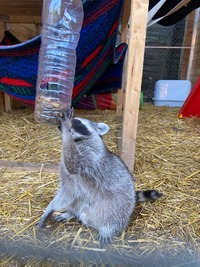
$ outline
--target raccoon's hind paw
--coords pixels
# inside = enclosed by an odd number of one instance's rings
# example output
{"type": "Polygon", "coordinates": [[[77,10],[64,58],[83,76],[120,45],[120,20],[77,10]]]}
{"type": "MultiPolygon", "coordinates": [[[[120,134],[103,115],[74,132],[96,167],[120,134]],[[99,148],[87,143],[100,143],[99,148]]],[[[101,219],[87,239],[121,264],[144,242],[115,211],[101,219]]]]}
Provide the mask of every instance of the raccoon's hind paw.
{"type": "Polygon", "coordinates": [[[112,242],[112,240],[110,236],[103,236],[99,234],[98,236],[98,240],[99,240],[101,246],[104,245],[110,245],[112,242]]]}
{"type": "Polygon", "coordinates": [[[37,230],[40,231],[45,228],[46,228],[46,219],[45,221],[42,217],[37,226],[37,230]]]}
{"type": "Polygon", "coordinates": [[[55,216],[54,220],[57,222],[65,222],[70,220],[74,218],[74,217],[71,213],[67,212],[65,212],[60,214],[56,216],[55,216]]]}
{"type": "Polygon", "coordinates": [[[43,236],[45,232],[46,228],[45,230],[46,226],[46,222],[45,222],[41,220],[40,220],[36,228],[36,238],[39,240],[43,240],[43,236]]]}

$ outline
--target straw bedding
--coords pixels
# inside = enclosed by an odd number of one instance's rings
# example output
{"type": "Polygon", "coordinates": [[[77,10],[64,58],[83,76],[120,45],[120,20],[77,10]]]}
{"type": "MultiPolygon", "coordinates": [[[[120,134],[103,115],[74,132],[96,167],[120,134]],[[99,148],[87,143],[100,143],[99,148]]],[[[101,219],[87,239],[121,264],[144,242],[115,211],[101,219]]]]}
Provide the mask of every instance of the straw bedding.
{"type": "MultiPolygon", "coordinates": [[[[36,229],[37,223],[42,213],[56,192],[58,175],[54,173],[45,173],[42,168],[38,171],[14,171],[4,168],[0,168],[1,177],[0,196],[0,249],[1,253],[0,266],[10,267],[33,266],[181,266],[198,266],[200,232],[199,228],[200,222],[200,152],[200,119],[196,118],[181,120],[177,118],[177,108],[155,107],[149,104],[145,104],[139,114],[139,118],[135,159],[135,183],[138,190],[155,188],[164,194],[162,199],[156,202],[143,203],[138,205],[130,221],[129,227],[118,237],[114,237],[112,246],[101,248],[97,240],[97,233],[93,230],[85,227],[75,220],[60,225],[50,220],[47,230],[42,239],[36,238],[36,229]]],[[[34,119],[32,110],[17,110],[12,114],[0,113],[0,161],[42,162],[59,163],[61,144],[60,133],[56,128],[37,124],[34,119]]],[[[103,121],[109,124],[111,129],[105,138],[106,144],[113,152],[117,153],[117,131],[120,126],[114,111],[76,111],[77,115],[97,121],[103,121]]]]}

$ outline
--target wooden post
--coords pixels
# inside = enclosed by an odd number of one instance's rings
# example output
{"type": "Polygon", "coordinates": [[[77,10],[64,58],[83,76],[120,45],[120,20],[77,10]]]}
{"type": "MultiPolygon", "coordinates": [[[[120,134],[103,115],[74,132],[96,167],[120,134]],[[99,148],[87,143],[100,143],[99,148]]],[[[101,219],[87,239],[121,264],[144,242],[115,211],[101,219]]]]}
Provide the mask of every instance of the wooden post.
{"type": "Polygon", "coordinates": [[[137,125],[138,121],[139,105],[141,86],[143,66],[146,32],[147,23],[148,7],[148,0],[132,0],[131,3],[130,26],[129,33],[128,51],[127,60],[126,86],[125,91],[126,91],[124,112],[122,130],[122,142],[121,157],[131,172],[133,172],[134,166],[134,157],[136,141],[137,125]]]}
{"type": "MultiPolygon", "coordinates": [[[[128,27],[128,23],[130,15],[130,12],[131,0],[125,0],[122,12],[121,25],[121,42],[123,42],[127,43],[128,27]]],[[[118,90],[117,101],[117,105],[116,114],[117,116],[121,116],[122,115],[123,99],[124,90],[126,82],[126,78],[125,74],[126,70],[127,56],[125,59],[123,70],[123,75],[122,88],[118,90]]]]}
{"type": "Polygon", "coordinates": [[[0,42],[1,42],[4,36],[4,22],[0,21],[0,42]]]}
{"type": "MultiPolygon", "coordinates": [[[[2,91],[0,94],[0,110],[5,111],[6,111],[10,112],[11,110],[11,104],[9,96],[5,94],[2,91]]],[[[5,24],[3,21],[0,21],[0,41],[2,40],[4,36],[5,24]]]]}
{"type": "MultiPolygon", "coordinates": [[[[4,94],[1,90],[0,92],[0,109],[1,111],[5,111],[5,105],[4,98],[4,94]]],[[[0,41],[2,41],[4,34],[4,22],[0,21],[0,41]]]]}
{"type": "Polygon", "coordinates": [[[0,111],[5,111],[5,104],[4,95],[3,91],[0,91],[0,111]]]}
{"type": "Polygon", "coordinates": [[[12,110],[11,99],[9,95],[5,93],[4,95],[5,105],[5,111],[9,113],[13,111],[12,110]]]}
{"type": "Polygon", "coordinates": [[[194,11],[189,14],[188,15],[186,21],[185,29],[184,38],[183,46],[186,47],[190,47],[189,49],[183,49],[181,53],[181,58],[180,75],[180,80],[184,80],[186,79],[188,66],[190,53],[191,46],[192,36],[193,27],[194,23],[195,11],[194,11]]]}
{"type": "Polygon", "coordinates": [[[194,55],[195,44],[197,35],[197,29],[199,20],[200,12],[200,8],[196,9],[195,13],[195,17],[194,21],[193,30],[192,36],[191,47],[189,58],[188,68],[187,71],[187,75],[186,79],[189,80],[191,80],[191,74],[192,66],[194,55]]]}

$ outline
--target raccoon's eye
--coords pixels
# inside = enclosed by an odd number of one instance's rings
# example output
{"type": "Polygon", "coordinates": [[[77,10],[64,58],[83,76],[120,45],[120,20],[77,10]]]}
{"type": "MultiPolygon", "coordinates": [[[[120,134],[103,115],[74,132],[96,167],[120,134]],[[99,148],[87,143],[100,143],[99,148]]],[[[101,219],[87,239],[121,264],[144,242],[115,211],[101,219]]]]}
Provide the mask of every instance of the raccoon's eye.
{"type": "Polygon", "coordinates": [[[76,125],[81,125],[82,124],[81,121],[75,119],[74,121],[73,119],[73,123],[76,125]]]}

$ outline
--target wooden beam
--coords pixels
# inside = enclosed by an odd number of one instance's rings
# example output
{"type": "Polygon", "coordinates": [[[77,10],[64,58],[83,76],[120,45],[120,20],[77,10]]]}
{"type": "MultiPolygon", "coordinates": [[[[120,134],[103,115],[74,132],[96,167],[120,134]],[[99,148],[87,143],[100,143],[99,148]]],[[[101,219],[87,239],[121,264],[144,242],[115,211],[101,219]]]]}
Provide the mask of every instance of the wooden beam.
{"type": "Polygon", "coordinates": [[[1,22],[0,20],[0,42],[1,42],[4,36],[4,30],[5,26],[4,28],[4,22],[1,22]]]}
{"type": "Polygon", "coordinates": [[[195,45],[196,41],[197,31],[200,15],[200,8],[198,8],[197,10],[196,8],[195,15],[193,29],[191,45],[191,48],[189,58],[187,73],[186,79],[189,80],[191,80],[192,67],[194,55],[195,45]]]}
{"type": "Polygon", "coordinates": [[[15,16],[10,15],[8,16],[0,16],[0,22],[3,21],[1,22],[14,23],[19,23],[36,24],[41,24],[41,16],[19,16],[21,15],[15,16]]]}
{"type": "Polygon", "coordinates": [[[122,23],[122,35],[121,40],[122,42],[126,42],[127,40],[127,33],[128,23],[130,16],[131,0],[125,0],[124,3],[123,9],[122,12],[121,25],[122,23]],[[124,29],[125,27],[125,31],[124,29]]]}
{"type": "Polygon", "coordinates": [[[45,163],[27,162],[22,162],[4,161],[0,161],[0,168],[11,171],[26,171],[37,172],[54,173],[58,174],[59,170],[59,164],[53,163],[45,163]]]}
{"type": "Polygon", "coordinates": [[[122,134],[122,142],[121,157],[131,172],[133,172],[134,166],[134,157],[136,141],[137,127],[138,120],[139,106],[141,87],[143,65],[144,57],[145,43],[147,22],[148,10],[148,0],[131,0],[131,7],[130,22],[129,37],[128,47],[127,62],[126,85],[125,92],[126,90],[124,113],[123,117],[122,134]]]}
{"type": "Polygon", "coordinates": [[[4,94],[5,107],[5,111],[9,113],[12,112],[12,108],[11,101],[12,101],[9,95],[5,93],[4,94]]]}
{"type": "Polygon", "coordinates": [[[43,1],[41,0],[22,0],[18,1],[14,0],[1,0],[0,3],[0,15],[4,15],[9,16],[11,15],[16,16],[40,16],[41,14],[43,1]]]}
{"type": "Polygon", "coordinates": [[[4,93],[3,91],[0,91],[0,111],[5,111],[5,106],[4,93]]]}
{"type": "MultiPolygon", "coordinates": [[[[122,115],[123,104],[123,100],[124,90],[123,83],[125,82],[123,77],[122,86],[122,88],[117,91],[117,103],[116,112],[116,116],[119,117],[122,115]]],[[[125,61],[124,63],[124,69],[125,67],[125,61]]],[[[124,76],[124,74],[122,75],[124,76]]]]}
{"type": "MultiPolygon", "coordinates": [[[[130,12],[131,0],[125,0],[122,13],[121,24],[121,40],[122,44],[123,42],[127,43],[128,29],[128,23],[130,15],[130,12]]],[[[123,97],[126,80],[125,78],[125,74],[126,70],[125,71],[127,60],[127,56],[125,59],[123,71],[123,75],[122,88],[118,90],[117,101],[117,105],[116,114],[117,116],[121,116],[122,115],[123,101],[123,97]]]]}

